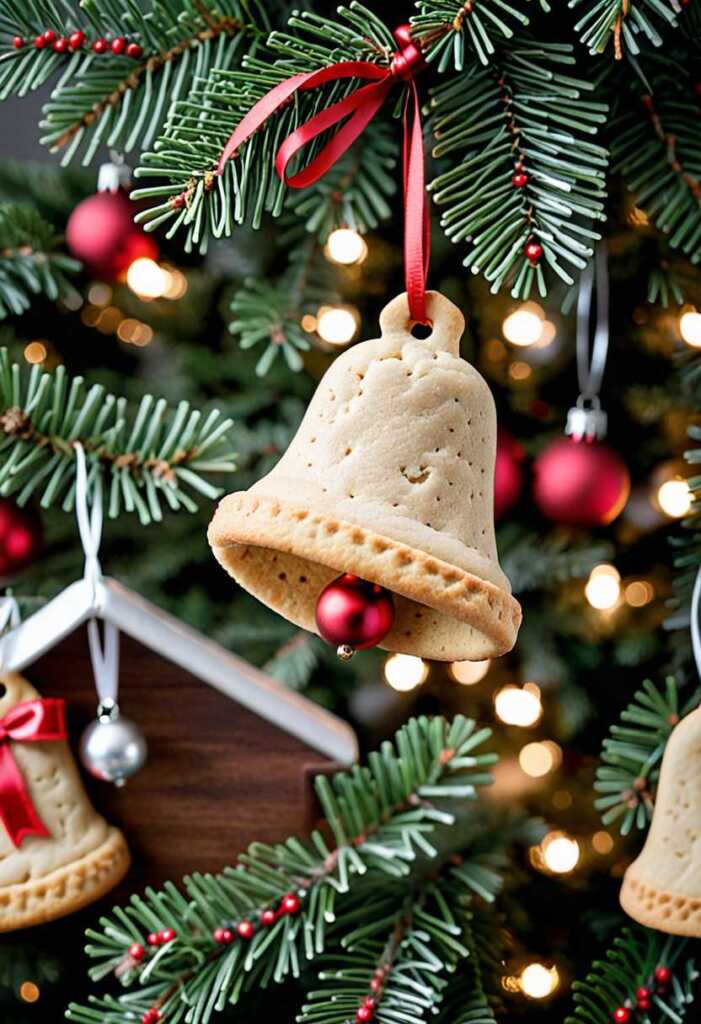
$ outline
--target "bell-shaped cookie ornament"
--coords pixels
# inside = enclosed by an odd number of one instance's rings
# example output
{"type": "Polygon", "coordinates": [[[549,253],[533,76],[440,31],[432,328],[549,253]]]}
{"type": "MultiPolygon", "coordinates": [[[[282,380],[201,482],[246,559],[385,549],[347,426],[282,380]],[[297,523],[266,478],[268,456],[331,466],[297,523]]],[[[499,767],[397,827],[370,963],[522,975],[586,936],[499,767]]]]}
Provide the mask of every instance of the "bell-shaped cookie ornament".
{"type": "Polygon", "coordinates": [[[61,701],[43,701],[34,688],[19,675],[7,674],[0,681],[0,779],[3,787],[0,810],[0,933],[48,922],[88,905],[117,885],[129,867],[129,853],[123,834],[98,815],[89,802],[65,736],[61,701]]]}
{"type": "Polygon", "coordinates": [[[513,647],[522,615],[498,562],[494,536],[493,485],[496,443],[496,413],[490,390],[480,374],[458,355],[464,321],[461,312],[442,295],[430,291],[426,300],[432,331],[426,339],[414,337],[405,293],[386,306],[380,318],[381,338],[356,345],[335,360],[320,383],[294,440],[273,470],[248,491],[231,494],[221,502],[208,532],[216,558],[240,585],[295,624],[317,633],[315,613],[319,595],[336,576],[347,573],[382,587],[394,594],[395,620],[380,645],[385,649],[440,660],[479,660],[501,655],[513,647]]]}
{"type": "Polygon", "coordinates": [[[620,897],[621,905],[628,915],[643,925],[674,935],[701,937],[701,707],[684,718],[672,733],[663,758],[652,823],[642,852],[626,871],[620,897]]]}

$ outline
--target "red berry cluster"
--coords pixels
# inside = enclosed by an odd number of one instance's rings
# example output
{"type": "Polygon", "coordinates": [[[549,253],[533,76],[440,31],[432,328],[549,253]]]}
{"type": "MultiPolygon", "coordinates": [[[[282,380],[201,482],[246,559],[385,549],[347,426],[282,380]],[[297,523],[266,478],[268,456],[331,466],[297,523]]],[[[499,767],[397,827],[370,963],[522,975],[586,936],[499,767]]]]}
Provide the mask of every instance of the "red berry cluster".
{"type": "Polygon", "coordinates": [[[367,996],[356,1012],[356,1021],[360,1024],[366,1024],[373,1020],[376,1005],[374,997],[367,996]]]}
{"type": "Polygon", "coordinates": [[[163,1015],[159,1009],[155,1008],[151,1008],[144,1013],[141,1018],[141,1024],[159,1024],[159,1022],[163,1020],[163,1015]]]}
{"type": "MultiPolygon", "coordinates": [[[[250,919],[244,919],[230,927],[220,927],[215,929],[212,934],[213,941],[220,945],[230,945],[237,937],[245,941],[250,941],[256,933],[256,925],[250,919]]],[[[262,911],[259,916],[259,925],[266,928],[271,926],[282,916],[297,914],[301,907],[301,900],[297,894],[290,892],[283,897],[277,909],[267,908],[262,911]]]]}
{"type": "Polygon", "coordinates": [[[633,1014],[638,1012],[645,1013],[651,1008],[651,998],[653,994],[663,995],[672,977],[672,972],[670,968],[663,966],[659,966],[655,969],[654,976],[646,986],[642,986],[637,989],[635,1001],[627,999],[623,1006],[617,1008],[612,1015],[615,1024],[628,1024],[632,1019],[633,1014]]]}
{"type": "Polygon", "coordinates": [[[515,164],[515,172],[512,177],[512,183],[515,188],[524,188],[527,184],[529,180],[529,176],[525,171],[525,167],[522,159],[515,164]]]}
{"type": "Polygon", "coordinates": [[[147,938],[147,944],[153,947],[158,947],[174,941],[177,937],[176,930],[169,928],[156,932],[150,933],[147,938]]]}
{"type": "MultiPolygon", "coordinates": [[[[96,39],[90,44],[84,32],[78,29],[67,36],[59,36],[53,29],[48,29],[35,37],[31,43],[35,48],[41,50],[49,48],[58,53],[74,52],[83,49],[87,42],[96,54],[103,54],[109,51],[116,55],[125,55],[136,60],[140,59],[144,53],[142,48],[137,42],[129,42],[122,36],[115,37],[110,40],[101,37],[96,39]]],[[[18,50],[29,44],[22,36],[14,36],[13,41],[13,47],[18,50]]]]}

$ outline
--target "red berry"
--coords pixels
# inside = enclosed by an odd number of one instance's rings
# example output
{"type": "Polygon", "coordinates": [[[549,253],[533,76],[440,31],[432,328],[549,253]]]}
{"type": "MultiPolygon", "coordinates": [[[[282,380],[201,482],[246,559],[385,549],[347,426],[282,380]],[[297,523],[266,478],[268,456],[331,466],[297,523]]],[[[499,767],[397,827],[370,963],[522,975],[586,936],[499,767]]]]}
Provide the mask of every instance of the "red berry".
{"type": "Polygon", "coordinates": [[[268,927],[275,923],[277,919],[277,915],[274,910],[270,909],[265,909],[261,914],[260,920],[262,925],[268,927]]]}
{"type": "Polygon", "coordinates": [[[281,906],[281,911],[286,914],[296,914],[299,910],[301,905],[299,897],[293,893],[289,893],[283,898],[281,906]]]}
{"type": "Polygon", "coordinates": [[[155,947],[161,945],[162,941],[160,933],[150,933],[147,937],[147,943],[151,946],[155,947]]]}
{"type": "Polygon", "coordinates": [[[13,47],[16,49],[20,49],[24,46],[25,40],[20,36],[15,36],[13,39],[13,47]]]}
{"type": "Polygon", "coordinates": [[[543,247],[537,242],[531,241],[527,243],[524,251],[527,258],[531,263],[538,263],[543,255],[543,247]]]}
{"type": "Polygon", "coordinates": [[[512,177],[512,184],[517,188],[523,188],[527,184],[529,179],[527,174],[523,172],[517,172],[512,177]]]}
{"type": "Polygon", "coordinates": [[[142,48],[139,44],[132,42],[126,48],[126,55],[131,58],[136,60],[142,56],[143,52],[142,48]]]}
{"type": "Polygon", "coordinates": [[[378,977],[373,977],[370,983],[370,987],[373,992],[377,992],[380,990],[382,983],[381,979],[378,977]]]}
{"type": "Polygon", "coordinates": [[[668,967],[662,966],[658,966],[655,971],[655,980],[661,985],[667,985],[671,979],[672,975],[672,971],[668,967]]]}
{"type": "Polygon", "coordinates": [[[47,29],[43,34],[43,38],[46,43],[52,43],[56,40],[57,36],[55,30],[47,29]]]}
{"type": "Polygon", "coordinates": [[[373,997],[369,996],[365,998],[364,1003],[365,1006],[371,1009],[375,1009],[375,1001],[373,997]]]}
{"type": "Polygon", "coordinates": [[[68,41],[65,37],[61,37],[53,43],[53,50],[58,53],[64,53],[68,51],[69,45],[68,41]]]}
{"type": "Polygon", "coordinates": [[[99,38],[93,42],[92,47],[93,51],[98,54],[102,54],[106,52],[108,45],[105,39],[99,38]]]}
{"type": "Polygon", "coordinates": [[[236,925],[236,930],[239,937],[245,940],[251,940],[254,934],[254,927],[252,922],[248,920],[243,920],[236,925]]]}
{"type": "Polygon", "coordinates": [[[643,986],[637,988],[636,997],[638,1001],[643,1000],[649,999],[651,994],[650,990],[643,986]]]}
{"type": "Polygon", "coordinates": [[[46,45],[46,41],[43,35],[38,35],[40,36],[35,37],[33,46],[38,49],[43,49],[46,45]]]}
{"type": "Polygon", "coordinates": [[[176,931],[171,928],[165,929],[160,932],[160,939],[163,944],[171,942],[176,939],[177,935],[176,931]]]}
{"type": "Polygon", "coordinates": [[[126,41],[124,37],[118,36],[111,41],[110,48],[113,53],[117,55],[121,55],[125,51],[126,47],[126,41]]]}
{"type": "Polygon", "coordinates": [[[175,209],[179,209],[186,205],[186,198],[184,194],[180,193],[171,199],[171,204],[175,209]]]}
{"type": "Polygon", "coordinates": [[[639,999],[637,1003],[638,1009],[642,1011],[646,1011],[650,1009],[651,1005],[650,999],[639,999]]]}
{"type": "Polygon", "coordinates": [[[69,37],[69,44],[72,50],[76,50],[80,49],[84,45],[86,37],[84,32],[77,30],[72,33],[69,37]]]}
{"type": "Polygon", "coordinates": [[[357,1010],[356,1019],[360,1024],[366,1024],[372,1020],[374,1015],[373,1008],[363,1005],[357,1010]]]}
{"type": "Polygon", "coordinates": [[[141,944],[135,943],[129,947],[128,953],[131,958],[139,963],[143,959],[145,952],[144,948],[141,944]]]}
{"type": "Polygon", "coordinates": [[[224,929],[223,936],[223,944],[230,945],[234,940],[235,936],[233,931],[229,929],[224,929]]]}
{"type": "Polygon", "coordinates": [[[223,944],[224,938],[225,929],[221,928],[216,928],[213,932],[213,938],[215,942],[219,944],[223,944]]]}
{"type": "Polygon", "coordinates": [[[613,1016],[613,1020],[618,1024],[626,1024],[630,1019],[630,1011],[624,1007],[620,1007],[614,1011],[613,1016]]]}

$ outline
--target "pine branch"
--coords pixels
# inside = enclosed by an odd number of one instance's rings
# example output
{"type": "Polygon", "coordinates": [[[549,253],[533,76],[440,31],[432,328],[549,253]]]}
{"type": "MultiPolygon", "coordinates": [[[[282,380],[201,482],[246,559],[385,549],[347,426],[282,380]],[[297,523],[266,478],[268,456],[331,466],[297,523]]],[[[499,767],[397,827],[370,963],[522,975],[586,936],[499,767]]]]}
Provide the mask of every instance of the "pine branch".
{"type": "Polygon", "coordinates": [[[0,32],[26,40],[24,46],[15,50],[10,39],[0,54],[0,100],[14,92],[24,95],[61,71],[61,77],[44,109],[43,141],[53,152],[64,151],[63,162],[68,164],[83,146],[83,163],[89,165],[101,143],[125,151],[148,148],[161,129],[171,102],[188,95],[196,77],[206,77],[214,67],[230,68],[238,64],[245,47],[266,31],[266,18],[261,9],[242,0],[178,0],[177,10],[166,0],[148,0],[147,4],[111,5],[88,0],[77,10],[63,0],[31,0],[26,4],[6,3],[0,18],[0,32]],[[74,31],[81,31],[86,38],[76,50],[67,45],[64,52],[56,53],[51,43],[39,49],[32,44],[35,37],[48,29],[66,41],[74,31]],[[97,39],[128,40],[125,52],[115,55],[108,45],[105,53],[94,53],[91,44],[97,39]]]}
{"type": "Polygon", "coordinates": [[[646,67],[646,81],[641,85],[640,79],[634,78],[630,89],[623,91],[611,130],[612,169],[621,173],[638,206],[664,235],[670,247],[678,250],[696,264],[701,260],[701,148],[698,144],[698,105],[691,99],[693,88],[688,70],[679,64],[671,75],[664,63],[655,58],[646,67]]]}
{"type": "MultiPolygon", "coordinates": [[[[528,26],[530,20],[523,9],[508,0],[467,0],[462,4],[452,0],[418,0],[419,13],[411,19],[414,34],[424,51],[425,59],[429,62],[437,62],[438,70],[442,72],[451,66],[459,72],[475,57],[484,65],[488,65],[496,50],[494,40],[512,39],[515,28],[528,26]]],[[[533,0],[521,0],[522,7],[533,0]]]]}
{"type": "Polygon", "coordinates": [[[66,275],[79,272],[80,263],[58,250],[58,240],[51,225],[45,221],[31,207],[6,203],[0,205],[0,320],[12,315],[21,315],[29,308],[35,296],[42,295],[52,301],[76,294],[66,275]]]}
{"type": "MultiPolygon", "coordinates": [[[[281,140],[318,110],[350,93],[361,83],[353,78],[297,96],[294,103],[285,106],[243,145],[239,154],[228,162],[220,176],[215,173],[219,158],[232,132],[248,110],[275,85],[294,74],[314,70],[340,60],[369,60],[388,66],[396,44],[380,19],[354,1],[349,8],[340,8],[338,23],[306,11],[293,16],[288,24],[300,34],[272,33],[266,46],[269,52],[257,51],[244,59],[242,72],[213,70],[206,82],[200,82],[189,98],[173,105],[164,133],[151,152],[145,154],[135,177],[167,179],[167,184],[137,189],[133,198],[157,202],[135,218],[149,229],[169,222],[168,237],[182,229],[186,234],[186,250],[206,247],[208,238],[230,235],[238,223],[249,222],[257,228],[266,212],[278,217],[284,207],[287,190],[274,171],[274,155],[281,140]]],[[[340,195],[332,177],[309,189],[297,201],[297,210],[320,235],[331,226],[326,216],[316,223],[316,207],[333,199],[337,216],[352,224],[371,226],[387,213],[386,199],[396,187],[388,170],[395,158],[396,142],[388,143],[386,130],[380,150],[373,155],[371,151],[340,195]]],[[[343,180],[356,159],[355,148],[335,173],[343,180]]],[[[308,147],[304,160],[312,159],[320,143],[308,147]]]]}
{"type": "Polygon", "coordinates": [[[634,55],[640,52],[639,40],[642,36],[654,46],[661,46],[664,40],[658,28],[677,27],[681,4],[676,0],[667,3],[662,0],[569,0],[569,7],[576,9],[584,6],[584,10],[575,26],[575,31],[579,33],[581,40],[593,55],[603,52],[612,40],[616,59],[622,59],[624,48],[634,55]]]}
{"type": "MultiPolygon", "coordinates": [[[[476,795],[476,787],[490,781],[484,770],[495,758],[479,750],[489,730],[477,730],[473,722],[460,716],[451,725],[441,718],[412,720],[376,753],[370,755],[368,766],[317,779],[316,789],[327,819],[324,833],[316,830],[307,843],[294,838],[272,847],[257,843],[221,876],[192,876],[185,880],[185,896],[172,885],[132,898],[128,907],[100,920],[101,932],[89,932],[93,981],[114,973],[130,991],[117,998],[94,999],[90,1007],[70,1006],[67,1017],[82,1024],[123,1024],[155,1008],[171,1023],[204,1024],[247,990],[299,975],[302,962],[321,955],[333,939],[346,894],[397,892],[396,886],[411,887],[412,875],[423,859],[438,855],[434,843],[466,810],[465,799],[476,795]],[[161,932],[161,939],[149,946],[145,936],[161,932]],[[139,956],[128,952],[137,943],[139,956]]],[[[458,864],[450,872],[465,888],[495,884],[489,867],[458,864]]]]}
{"type": "Polygon", "coordinates": [[[37,492],[44,508],[63,498],[63,509],[70,510],[74,503],[76,463],[74,447],[79,441],[87,453],[92,477],[102,475],[109,517],[115,517],[124,511],[137,513],[142,524],[161,520],[164,504],[172,510],[196,511],[197,506],[189,491],[213,500],[221,493],[206,480],[207,475],[231,472],[235,468],[228,435],[232,423],[215,410],[206,415],[182,401],[175,410],[169,410],[165,401],[145,395],[134,416],[128,413],[126,400],[107,393],[100,384],[88,388],[81,377],[70,379],[62,365],[53,373],[44,373],[36,364],[28,374],[17,364],[12,364],[5,348],[0,351],[0,478],[0,495],[13,496],[22,505],[37,492]]]}
{"type": "Polygon", "coordinates": [[[647,680],[621,715],[621,725],[613,724],[610,729],[610,735],[604,742],[594,790],[602,795],[594,804],[602,814],[602,822],[606,827],[618,820],[621,834],[626,835],[634,828],[642,831],[650,824],[654,803],[654,791],[659,775],[660,764],[669,738],[676,724],[698,704],[701,694],[699,689],[685,701],[681,701],[677,681],[671,677],[666,680],[664,693],[647,680]]]}
{"type": "Polygon", "coordinates": [[[638,926],[624,929],[602,961],[595,962],[586,980],[573,985],[575,1009],[573,1015],[567,1018],[564,1024],[611,1024],[613,1012],[619,1008],[634,1009],[638,1003],[638,990],[645,987],[650,993],[650,1007],[641,1017],[652,1024],[690,1024],[697,1019],[698,1010],[695,1004],[695,992],[699,975],[688,940],[666,935],[638,926]],[[671,977],[667,985],[660,985],[654,972],[660,966],[671,971],[671,977]]]}
{"type": "Polygon", "coordinates": [[[444,208],[440,222],[450,240],[469,244],[463,264],[484,275],[495,292],[510,281],[514,298],[527,298],[535,285],[542,297],[547,294],[545,267],[567,284],[573,284],[572,272],[582,270],[599,235],[592,222],[603,219],[607,154],[597,143],[589,141],[607,117],[607,107],[586,97],[594,86],[562,72],[575,63],[570,46],[523,39],[500,52],[487,70],[474,60],[463,73],[434,90],[431,102],[435,157],[451,156],[455,163],[428,186],[437,205],[444,208]],[[538,242],[543,248],[542,261],[527,258],[527,243],[538,242]]]}
{"type": "Polygon", "coordinates": [[[515,525],[500,529],[499,535],[501,563],[511,582],[514,593],[518,594],[572,579],[580,579],[586,577],[595,565],[612,557],[612,546],[605,542],[576,543],[562,535],[552,535],[544,539],[515,525]]]}

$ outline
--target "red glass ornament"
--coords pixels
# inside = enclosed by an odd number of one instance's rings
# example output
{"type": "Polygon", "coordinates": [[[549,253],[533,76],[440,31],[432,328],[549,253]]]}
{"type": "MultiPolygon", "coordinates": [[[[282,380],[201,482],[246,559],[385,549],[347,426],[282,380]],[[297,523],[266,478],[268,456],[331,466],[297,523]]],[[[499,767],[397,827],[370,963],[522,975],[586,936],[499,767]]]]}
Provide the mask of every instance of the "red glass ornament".
{"type": "Polygon", "coordinates": [[[662,966],[658,966],[655,970],[655,980],[661,985],[667,985],[671,979],[672,975],[672,971],[668,967],[662,966]]]}
{"type": "Polygon", "coordinates": [[[169,929],[165,929],[160,932],[160,939],[163,944],[171,942],[176,939],[177,935],[176,931],[170,927],[169,929]]]}
{"type": "Polygon", "coordinates": [[[77,30],[72,33],[69,37],[69,44],[72,50],[76,50],[80,49],[84,45],[86,37],[84,32],[77,30]]]}
{"type": "Polygon", "coordinates": [[[499,520],[510,510],[517,500],[521,491],[523,483],[522,463],[525,457],[524,448],[505,430],[499,427],[497,435],[497,442],[494,481],[494,511],[495,519],[499,520]]]}
{"type": "Polygon", "coordinates": [[[630,478],[627,468],[618,454],[601,442],[579,442],[563,437],[551,443],[534,462],[534,501],[546,518],[556,523],[593,528],[609,524],[619,515],[626,503],[630,489],[630,478]]]}
{"type": "Polygon", "coordinates": [[[375,646],[382,641],[392,628],[395,612],[393,599],[391,593],[379,585],[362,580],[347,572],[326,586],[319,597],[316,608],[316,620],[320,635],[328,642],[336,646],[348,646],[353,649],[363,649],[375,646]]]}
{"type": "Polygon", "coordinates": [[[53,50],[58,53],[64,53],[68,51],[69,45],[68,40],[64,37],[59,37],[53,44],[53,50]]]}
{"type": "Polygon", "coordinates": [[[239,937],[245,940],[249,940],[253,938],[254,932],[254,927],[252,922],[248,920],[243,920],[237,924],[236,930],[239,937]]]}
{"type": "Polygon", "coordinates": [[[110,48],[113,54],[120,55],[125,51],[127,43],[125,37],[118,36],[112,40],[110,44],[110,48]]]}
{"type": "Polygon", "coordinates": [[[66,241],[71,253],[84,264],[89,273],[104,280],[113,281],[122,278],[133,261],[142,257],[154,259],[159,255],[155,241],[132,222],[137,209],[125,192],[100,192],[80,202],[70,215],[66,230],[66,241]]]}
{"type": "Polygon", "coordinates": [[[133,59],[138,59],[142,56],[143,52],[142,47],[138,44],[133,42],[127,45],[126,52],[127,56],[133,59]]]}
{"type": "Polygon", "coordinates": [[[529,241],[525,247],[524,252],[526,257],[531,263],[536,264],[541,260],[544,251],[542,245],[535,241],[529,241]]]}
{"type": "Polygon", "coordinates": [[[42,35],[45,43],[50,44],[56,40],[57,36],[56,32],[51,29],[47,29],[42,35]]]}
{"type": "Polygon", "coordinates": [[[92,46],[92,50],[97,54],[101,54],[105,53],[108,47],[107,41],[103,38],[99,38],[93,42],[92,46]]]}
{"type": "Polygon", "coordinates": [[[260,920],[262,925],[266,927],[269,927],[277,921],[277,915],[274,910],[270,909],[265,909],[261,914],[260,920]]]}
{"type": "Polygon", "coordinates": [[[23,37],[19,36],[14,36],[12,44],[15,49],[21,49],[25,44],[23,37]]]}
{"type": "Polygon", "coordinates": [[[512,184],[517,188],[523,188],[527,184],[529,179],[527,174],[523,172],[517,172],[512,177],[512,184]]]}
{"type": "Polygon", "coordinates": [[[281,911],[286,914],[296,914],[299,910],[301,906],[301,902],[298,896],[293,893],[289,893],[283,899],[281,905],[281,911]]]}
{"type": "Polygon", "coordinates": [[[614,1011],[613,1016],[614,1021],[618,1024],[625,1024],[629,1021],[631,1016],[630,1012],[627,1008],[623,1007],[619,1007],[614,1011]]]}
{"type": "Polygon", "coordinates": [[[144,948],[141,944],[135,943],[129,947],[128,953],[131,958],[132,959],[138,962],[142,961],[145,954],[144,948]]]}
{"type": "Polygon", "coordinates": [[[41,545],[41,526],[39,518],[33,511],[21,508],[12,499],[0,499],[0,573],[16,573],[23,569],[35,559],[41,545]]]}

